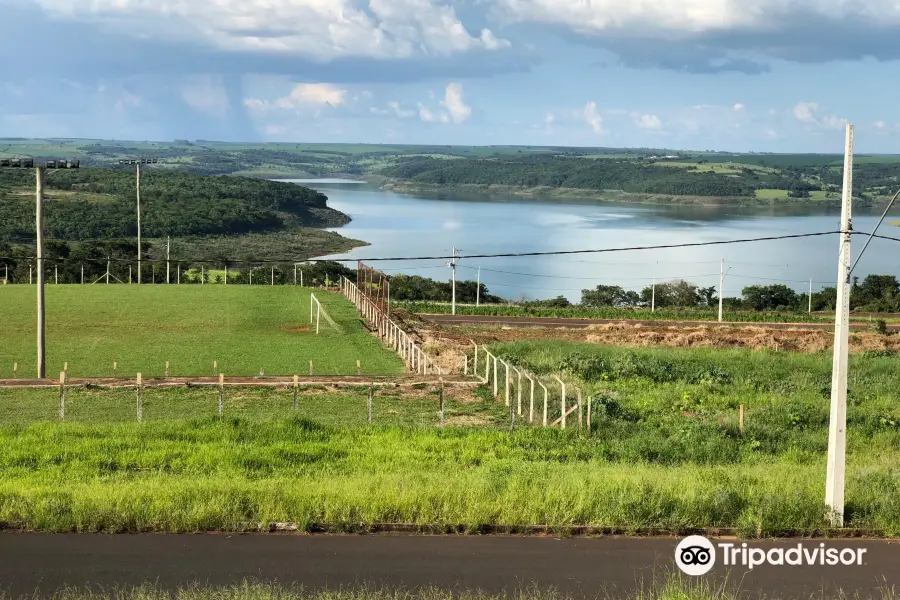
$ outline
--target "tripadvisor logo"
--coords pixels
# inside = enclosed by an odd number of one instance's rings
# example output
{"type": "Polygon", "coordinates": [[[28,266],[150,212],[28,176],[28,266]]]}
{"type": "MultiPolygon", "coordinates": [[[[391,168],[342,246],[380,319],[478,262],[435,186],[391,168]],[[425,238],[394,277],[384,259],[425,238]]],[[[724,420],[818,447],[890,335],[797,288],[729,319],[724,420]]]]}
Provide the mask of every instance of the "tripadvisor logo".
{"type": "Polygon", "coordinates": [[[684,538],[675,548],[675,561],[679,569],[687,575],[698,576],[709,572],[717,562],[717,554],[720,558],[719,563],[724,566],[741,566],[751,569],[761,565],[784,566],[832,566],[841,565],[850,566],[863,564],[863,556],[868,550],[864,548],[826,548],[823,542],[814,545],[799,543],[793,546],[767,549],[749,547],[747,543],[720,542],[715,545],[705,537],[695,535],[684,538]]]}

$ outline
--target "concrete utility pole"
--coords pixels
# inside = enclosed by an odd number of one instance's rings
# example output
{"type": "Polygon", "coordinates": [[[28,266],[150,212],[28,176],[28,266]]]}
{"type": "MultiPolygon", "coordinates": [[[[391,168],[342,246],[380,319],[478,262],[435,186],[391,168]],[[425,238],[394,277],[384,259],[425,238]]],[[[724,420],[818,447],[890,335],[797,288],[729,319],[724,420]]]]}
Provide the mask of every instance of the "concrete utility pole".
{"type": "Polygon", "coordinates": [[[477,278],[476,299],[476,307],[480,306],[480,267],[478,267],[477,272],[477,278]]]}
{"type": "Polygon", "coordinates": [[[719,297],[718,322],[723,322],[723,307],[724,285],[724,279],[725,275],[724,266],[724,258],[722,258],[720,265],[720,278],[719,289],[718,293],[719,297]]]}
{"type": "Polygon", "coordinates": [[[455,275],[456,263],[456,255],[457,249],[453,246],[452,253],[452,259],[448,262],[448,266],[452,268],[452,293],[451,314],[455,316],[456,302],[456,296],[455,289],[456,279],[455,275]]]}
{"type": "Polygon", "coordinates": [[[837,285],[837,293],[830,415],[827,463],[825,504],[828,508],[830,521],[833,527],[843,527],[846,453],[846,425],[849,330],[849,305],[850,295],[849,282],[851,250],[851,241],[853,146],[853,125],[847,124],[846,130],[841,220],[840,229],[841,233],[837,285]]]}
{"type": "Polygon", "coordinates": [[[142,246],[141,223],[140,198],[140,177],[141,173],[140,164],[140,160],[136,164],[136,199],[137,221],[137,234],[138,256],[138,262],[137,283],[141,285],[142,279],[142,246]]]}
{"type": "Polygon", "coordinates": [[[166,253],[167,258],[166,263],[166,283],[169,284],[170,282],[170,238],[171,237],[167,236],[167,246],[166,250],[167,254],[166,253]]]}
{"type": "Polygon", "coordinates": [[[808,313],[811,314],[811,309],[812,303],[811,299],[812,293],[812,278],[810,278],[809,286],[809,290],[808,303],[809,304],[808,309],[808,313]]]}
{"type": "Polygon", "coordinates": [[[43,171],[42,167],[36,167],[36,251],[37,273],[37,375],[40,380],[46,377],[45,352],[45,316],[44,283],[43,252],[42,247],[43,237],[42,224],[43,226],[42,209],[43,171]]]}
{"type": "Polygon", "coordinates": [[[655,279],[654,277],[652,281],[651,304],[651,312],[655,312],[655,279]]]}

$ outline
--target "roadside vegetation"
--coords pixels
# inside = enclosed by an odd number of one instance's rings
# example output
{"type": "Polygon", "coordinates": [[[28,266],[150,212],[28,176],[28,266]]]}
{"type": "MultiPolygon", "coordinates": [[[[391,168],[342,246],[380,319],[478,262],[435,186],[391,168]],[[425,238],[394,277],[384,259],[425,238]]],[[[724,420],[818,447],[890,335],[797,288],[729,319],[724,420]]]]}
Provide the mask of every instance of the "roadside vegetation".
{"type": "MultiPolygon", "coordinates": [[[[405,523],[474,532],[485,526],[610,527],[628,531],[730,528],[750,537],[827,531],[823,502],[830,379],[830,355],[741,350],[627,349],[545,342],[495,345],[492,351],[543,376],[557,374],[582,387],[592,402],[592,433],[528,426],[526,414],[518,417],[512,431],[504,403],[484,387],[466,400],[452,393],[453,426],[435,427],[437,404],[433,388],[414,396],[378,397],[379,417],[372,426],[365,423],[365,391],[326,392],[317,399],[303,395],[299,414],[288,414],[292,395],[286,390],[244,394],[229,390],[224,417],[214,415],[215,392],[147,390],[148,422],[133,423],[134,391],[84,391],[71,396],[77,422],[61,423],[52,417],[57,395],[48,390],[0,396],[14,415],[24,406],[43,406],[38,415],[0,426],[0,522],[47,531],[238,530],[271,522],[294,522],[303,530],[322,526],[349,531],[368,524],[405,523]],[[121,415],[104,423],[96,416],[107,410],[121,415]],[[738,409],[745,404],[745,428],[739,428],[738,409]]],[[[900,536],[900,482],[897,449],[900,445],[900,398],[896,387],[900,366],[894,353],[874,351],[851,356],[848,419],[847,527],[890,536],[900,536]]],[[[551,389],[551,419],[558,408],[558,390],[551,389]]]]}

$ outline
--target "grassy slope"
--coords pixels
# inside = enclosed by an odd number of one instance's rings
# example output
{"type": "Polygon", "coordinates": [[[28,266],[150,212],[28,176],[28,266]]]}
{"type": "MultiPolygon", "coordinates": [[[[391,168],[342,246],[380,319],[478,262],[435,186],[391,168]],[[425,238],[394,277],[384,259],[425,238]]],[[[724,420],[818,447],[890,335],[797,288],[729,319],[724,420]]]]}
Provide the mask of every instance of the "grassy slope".
{"type": "MultiPolygon", "coordinates": [[[[256,375],[262,367],[268,375],[308,372],[308,360],[314,360],[314,372],[321,374],[355,374],[355,361],[360,358],[364,374],[401,374],[402,362],[363,329],[351,304],[337,295],[315,291],[333,319],[344,327],[344,336],[330,331],[324,324],[320,335],[297,329],[309,327],[309,289],[290,286],[257,287],[241,286],[94,286],[60,285],[47,287],[47,374],[58,373],[68,361],[70,376],[110,376],[113,360],[118,362],[119,373],[161,375],[166,361],[170,361],[170,375],[210,375],[214,359],[221,370],[230,375],[256,375]]],[[[34,373],[34,289],[28,286],[7,286],[0,289],[0,304],[3,308],[3,342],[0,346],[0,377],[11,376],[13,361],[19,362],[19,373],[34,373]]]]}
{"type": "MultiPolygon", "coordinates": [[[[594,399],[594,429],[590,439],[578,431],[521,427],[512,433],[502,430],[504,406],[480,392],[481,402],[450,406],[464,415],[481,416],[488,427],[435,429],[435,421],[433,392],[408,401],[380,399],[376,426],[364,427],[361,391],[301,400],[301,414],[287,419],[289,391],[239,397],[229,390],[226,416],[178,420],[175,404],[208,416],[214,407],[214,392],[148,392],[149,423],[129,423],[134,392],[85,392],[70,402],[92,403],[93,416],[123,409],[115,424],[51,423],[0,426],[0,519],[48,530],[235,529],[248,522],[283,521],[353,528],[361,523],[390,522],[451,525],[526,524],[680,528],[702,526],[737,527],[744,536],[775,534],[787,530],[812,531],[824,526],[823,499],[827,429],[828,356],[742,351],[657,350],[636,352],[586,345],[545,343],[498,346],[499,353],[541,371],[558,371],[565,357],[579,351],[597,353],[608,365],[606,382],[595,372],[583,387],[594,399]],[[737,429],[737,405],[747,405],[745,432],[737,429]]],[[[858,356],[851,358],[846,519],[849,525],[900,535],[900,478],[898,474],[900,368],[895,359],[858,356]]],[[[20,412],[22,404],[43,406],[41,416],[54,409],[55,397],[51,391],[34,391],[28,398],[1,396],[7,415],[20,412]]],[[[551,419],[556,411],[558,388],[551,391],[551,419]]]]}

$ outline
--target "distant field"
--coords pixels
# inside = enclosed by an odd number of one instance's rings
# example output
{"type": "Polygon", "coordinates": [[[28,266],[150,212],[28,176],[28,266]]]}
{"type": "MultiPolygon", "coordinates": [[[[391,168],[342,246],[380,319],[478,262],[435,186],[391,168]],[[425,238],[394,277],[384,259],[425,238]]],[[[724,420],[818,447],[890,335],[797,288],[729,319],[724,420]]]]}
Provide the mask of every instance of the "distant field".
{"type": "MultiPolygon", "coordinates": [[[[184,286],[120,285],[107,286],[51,285],[46,290],[47,376],[57,375],[68,361],[70,377],[111,376],[113,361],[118,361],[118,374],[162,376],[166,360],[170,361],[170,375],[212,375],[214,361],[218,361],[219,370],[232,375],[257,376],[262,368],[267,375],[307,374],[309,359],[314,361],[314,373],[322,375],[355,374],[358,358],[364,374],[386,375],[403,373],[403,362],[364,329],[353,306],[339,295],[317,290],[316,296],[345,333],[341,336],[322,323],[320,336],[309,330],[310,289],[290,286],[184,286]]],[[[18,376],[35,376],[35,296],[33,286],[0,286],[0,305],[3,309],[0,325],[0,377],[12,377],[13,362],[19,363],[18,376]]]]}

